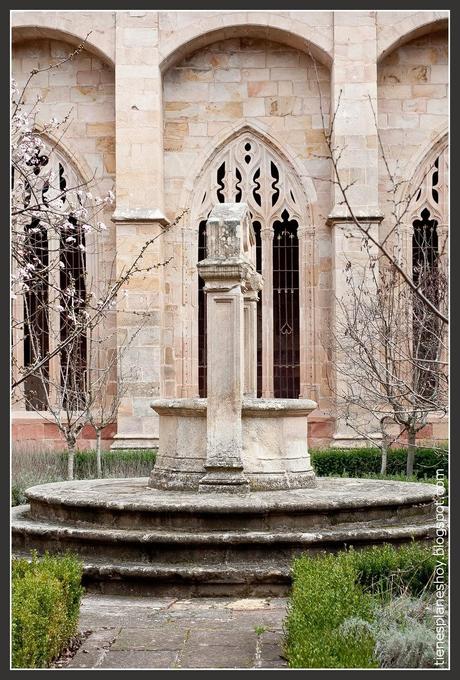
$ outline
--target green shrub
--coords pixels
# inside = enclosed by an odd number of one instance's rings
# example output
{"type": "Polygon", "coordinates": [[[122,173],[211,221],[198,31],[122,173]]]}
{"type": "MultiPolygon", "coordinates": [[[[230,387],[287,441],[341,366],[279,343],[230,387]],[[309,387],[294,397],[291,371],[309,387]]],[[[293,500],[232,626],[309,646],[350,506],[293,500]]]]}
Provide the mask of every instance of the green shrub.
{"type": "Polygon", "coordinates": [[[34,554],[31,562],[24,559],[14,559],[12,563],[12,664],[14,668],[46,668],[60,653],[77,630],[80,602],[83,591],[81,584],[82,564],[71,555],[57,556],[46,555],[40,559],[34,554]]]}
{"type": "Polygon", "coordinates": [[[386,545],[332,554],[322,554],[316,557],[302,556],[293,562],[293,583],[285,625],[286,655],[291,668],[374,668],[385,663],[389,666],[404,661],[408,667],[418,667],[426,662],[426,654],[422,654],[420,647],[423,627],[429,625],[427,616],[404,637],[404,616],[390,624],[388,618],[400,611],[393,603],[399,597],[429,597],[434,591],[433,578],[436,565],[441,560],[447,568],[446,559],[433,556],[431,546],[414,543],[400,547],[386,545]],[[382,616],[382,607],[389,607],[385,612],[385,639],[379,637],[378,619],[382,616]],[[395,645],[393,658],[390,648],[395,645]]]}
{"type": "Polygon", "coordinates": [[[397,547],[388,544],[369,547],[363,550],[350,550],[348,556],[352,563],[356,572],[357,581],[365,589],[386,599],[396,592],[405,592],[414,596],[420,595],[424,592],[434,590],[433,581],[433,576],[436,566],[440,561],[444,566],[447,574],[447,558],[432,555],[432,547],[416,542],[397,547]]]}
{"type": "Polygon", "coordinates": [[[340,631],[340,627],[346,619],[353,617],[370,621],[372,612],[372,598],[363,591],[356,581],[356,573],[346,553],[336,555],[326,555],[316,559],[305,556],[294,561],[293,570],[293,586],[285,625],[287,658],[291,668],[372,668],[377,666],[374,656],[375,641],[370,633],[365,630],[344,634],[340,631]]]}
{"type": "MultiPolygon", "coordinates": [[[[318,476],[338,476],[365,477],[371,474],[379,474],[381,464],[381,451],[376,448],[358,448],[354,449],[336,449],[310,450],[312,464],[318,476]]],[[[441,449],[419,448],[415,455],[414,474],[417,478],[434,477],[437,470],[442,469],[446,477],[448,473],[448,460],[447,449],[441,449]]],[[[392,449],[388,452],[387,475],[401,475],[405,473],[407,449],[392,449]]]]}
{"type": "Polygon", "coordinates": [[[380,668],[431,668],[435,667],[437,643],[436,627],[433,623],[436,605],[436,598],[431,594],[426,594],[421,597],[410,597],[405,593],[382,603],[375,611],[374,620],[370,623],[361,619],[348,619],[341,625],[341,633],[346,634],[367,630],[376,640],[375,652],[380,668]]]}

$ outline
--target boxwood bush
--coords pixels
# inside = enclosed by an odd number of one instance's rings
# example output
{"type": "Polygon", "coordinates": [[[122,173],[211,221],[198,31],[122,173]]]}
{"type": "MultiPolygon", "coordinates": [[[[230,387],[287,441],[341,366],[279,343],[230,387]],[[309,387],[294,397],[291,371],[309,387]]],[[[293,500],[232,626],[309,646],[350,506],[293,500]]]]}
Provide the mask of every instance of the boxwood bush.
{"type": "Polygon", "coordinates": [[[442,561],[446,566],[446,559],[433,556],[431,546],[413,543],[402,547],[386,545],[332,554],[322,554],[316,557],[302,556],[293,561],[293,583],[285,624],[285,652],[290,668],[378,668],[374,620],[384,603],[393,602],[398,595],[421,597],[434,590],[433,577],[437,562],[442,561]],[[345,624],[358,620],[361,626],[350,626],[345,624]]]}
{"type": "Polygon", "coordinates": [[[337,555],[328,554],[320,558],[301,557],[293,562],[293,586],[288,607],[286,623],[286,654],[290,668],[367,668],[378,667],[374,657],[375,644],[371,635],[364,629],[357,634],[346,635],[342,633],[340,628],[344,621],[350,618],[370,621],[372,617],[372,597],[364,592],[357,582],[355,567],[344,552],[337,555]]]}
{"type": "MultiPolygon", "coordinates": [[[[318,476],[338,476],[365,477],[370,474],[379,474],[381,464],[381,451],[377,448],[357,448],[353,449],[336,449],[310,450],[312,464],[318,476]]],[[[414,474],[417,478],[434,477],[437,470],[442,469],[446,476],[448,472],[448,461],[447,448],[437,449],[421,448],[416,451],[414,466],[414,474]]],[[[405,474],[407,449],[392,449],[388,452],[387,475],[396,475],[405,474]]]]}
{"type": "Polygon", "coordinates": [[[30,561],[23,559],[14,559],[12,563],[12,667],[17,668],[47,668],[65,647],[70,639],[77,631],[80,602],[83,591],[81,584],[82,568],[81,562],[71,555],[55,556],[46,555],[39,559],[35,553],[30,561]]]}

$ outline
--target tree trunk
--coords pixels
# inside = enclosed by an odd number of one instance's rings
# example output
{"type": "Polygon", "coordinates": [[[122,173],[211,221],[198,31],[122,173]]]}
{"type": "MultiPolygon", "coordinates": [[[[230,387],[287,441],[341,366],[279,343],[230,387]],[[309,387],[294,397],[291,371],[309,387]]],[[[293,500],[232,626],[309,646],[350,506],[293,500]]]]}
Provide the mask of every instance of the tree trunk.
{"type": "Polygon", "coordinates": [[[416,448],[416,432],[412,430],[408,430],[408,435],[407,461],[406,466],[406,473],[407,477],[413,476],[414,463],[416,448]]]}
{"type": "Polygon", "coordinates": [[[382,436],[381,452],[381,468],[380,472],[382,475],[386,474],[387,469],[388,453],[389,444],[391,443],[391,439],[388,435],[385,429],[385,421],[389,418],[383,417],[380,421],[380,431],[382,436]]]}
{"type": "Polygon", "coordinates": [[[101,449],[101,431],[98,429],[96,432],[96,456],[97,474],[97,478],[101,478],[102,476],[102,472],[101,449]]]}
{"type": "Polygon", "coordinates": [[[68,444],[68,470],[67,477],[70,482],[74,479],[74,468],[75,448],[75,442],[68,444]]]}
{"type": "Polygon", "coordinates": [[[382,475],[386,474],[387,467],[388,449],[387,443],[384,438],[382,441],[381,450],[381,468],[380,472],[382,475]]]}

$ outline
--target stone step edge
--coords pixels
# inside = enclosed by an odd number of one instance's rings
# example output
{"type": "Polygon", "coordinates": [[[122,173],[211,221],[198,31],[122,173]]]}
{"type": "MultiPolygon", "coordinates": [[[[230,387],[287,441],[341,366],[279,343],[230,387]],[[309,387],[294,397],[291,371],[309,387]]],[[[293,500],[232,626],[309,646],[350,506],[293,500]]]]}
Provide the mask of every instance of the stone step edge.
{"type": "MultiPolygon", "coordinates": [[[[312,499],[308,497],[300,499],[266,501],[258,504],[249,504],[244,496],[238,499],[240,505],[234,505],[235,498],[231,495],[227,498],[219,499],[218,505],[210,493],[210,499],[199,497],[200,505],[193,505],[188,497],[182,502],[156,497],[152,503],[113,501],[105,499],[99,501],[91,498],[66,497],[55,495],[50,491],[43,492],[41,487],[33,487],[25,492],[29,503],[47,507],[98,512],[135,514],[136,513],[148,513],[154,515],[169,513],[200,516],[205,516],[210,514],[263,515],[270,513],[278,514],[288,512],[307,514],[330,513],[365,510],[383,509],[423,505],[430,506],[440,494],[436,493],[436,486],[429,484],[419,484],[415,482],[398,482],[402,484],[423,487],[418,493],[408,491],[403,495],[393,495],[386,497],[358,496],[334,502],[321,498],[312,499]],[[434,491],[428,487],[434,487],[434,491]]],[[[265,493],[268,499],[270,492],[253,492],[260,494],[265,493]]],[[[343,481],[350,481],[346,477],[343,481]]]]}
{"type": "MultiPolygon", "coordinates": [[[[109,576],[113,578],[121,577],[142,578],[160,578],[165,579],[181,577],[200,580],[215,577],[229,576],[238,577],[242,582],[249,577],[270,578],[289,578],[291,570],[288,565],[276,567],[245,562],[236,564],[223,563],[218,565],[208,565],[204,567],[199,566],[195,563],[183,563],[172,566],[155,563],[146,563],[125,561],[109,562],[102,559],[98,560],[86,560],[82,557],[79,557],[83,563],[83,576],[109,576]]],[[[12,557],[31,561],[31,554],[23,551],[14,551],[12,557]]]]}
{"type": "Polygon", "coordinates": [[[365,523],[353,523],[341,524],[337,527],[327,528],[318,531],[298,532],[273,530],[261,531],[237,531],[188,532],[149,531],[130,529],[97,528],[73,526],[65,526],[23,516],[28,513],[28,506],[17,506],[13,508],[11,524],[13,535],[44,536],[55,538],[79,540],[83,542],[96,541],[106,543],[173,544],[177,545],[254,544],[295,543],[309,544],[335,542],[356,542],[388,537],[394,539],[410,536],[418,537],[433,533],[436,528],[436,521],[422,518],[419,522],[384,523],[384,520],[376,520],[365,523]]]}

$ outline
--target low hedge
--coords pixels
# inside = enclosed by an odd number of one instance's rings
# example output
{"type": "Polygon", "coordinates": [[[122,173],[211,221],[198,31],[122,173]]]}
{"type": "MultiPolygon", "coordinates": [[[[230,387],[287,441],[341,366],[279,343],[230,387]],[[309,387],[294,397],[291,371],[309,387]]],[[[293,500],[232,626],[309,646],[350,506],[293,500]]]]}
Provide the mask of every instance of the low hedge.
{"type": "Polygon", "coordinates": [[[56,556],[47,555],[39,559],[35,553],[30,561],[23,559],[14,559],[12,563],[12,667],[17,668],[47,668],[66,646],[70,639],[77,631],[80,602],[83,591],[81,584],[82,572],[82,564],[72,555],[56,556]]]}
{"type": "Polygon", "coordinates": [[[293,562],[293,583],[285,625],[285,652],[290,668],[377,668],[376,641],[373,637],[371,625],[354,628],[343,626],[345,621],[372,622],[378,605],[395,594],[405,593],[417,596],[434,590],[433,577],[437,562],[441,560],[446,564],[446,559],[433,556],[431,547],[413,543],[402,547],[386,545],[334,554],[322,554],[316,557],[302,556],[293,562]]]}
{"type": "MultiPolygon", "coordinates": [[[[369,474],[379,474],[381,466],[381,451],[377,448],[357,448],[353,449],[336,449],[310,450],[312,464],[318,476],[337,476],[364,477],[369,474]]],[[[447,449],[441,449],[419,448],[415,454],[414,469],[414,474],[417,478],[434,477],[437,470],[441,469],[446,476],[448,472],[448,460],[447,449]]],[[[387,475],[405,474],[406,468],[407,449],[392,449],[388,452],[387,475]]]]}

